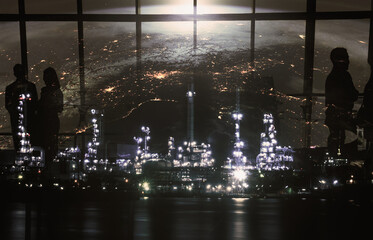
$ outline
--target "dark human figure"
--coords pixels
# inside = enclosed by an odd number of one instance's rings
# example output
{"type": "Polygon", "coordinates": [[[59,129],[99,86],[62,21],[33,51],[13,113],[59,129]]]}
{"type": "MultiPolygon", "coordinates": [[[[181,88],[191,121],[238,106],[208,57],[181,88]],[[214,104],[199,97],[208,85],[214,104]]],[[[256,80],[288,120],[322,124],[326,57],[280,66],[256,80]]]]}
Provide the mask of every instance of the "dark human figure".
{"type": "Polygon", "coordinates": [[[364,129],[364,137],[367,142],[367,156],[364,165],[366,169],[366,172],[369,176],[373,169],[373,69],[372,62],[368,62],[371,66],[371,74],[369,80],[365,86],[364,90],[364,94],[363,103],[361,107],[358,112],[358,125],[364,129]]]}
{"type": "Polygon", "coordinates": [[[50,67],[44,70],[43,80],[44,80],[46,86],[41,89],[41,94],[40,99],[38,103],[38,112],[39,132],[39,138],[40,146],[44,149],[45,153],[45,160],[47,169],[53,159],[56,155],[58,150],[58,135],[60,127],[60,123],[58,114],[62,112],[63,108],[63,94],[60,89],[60,85],[56,71],[50,67]]]}
{"type": "Polygon", "coordinates": [[[367,130],[373,130],[373,118],[373,70],[372,68],[371,74],[369,80],[365,86],[364,91],[364,95],[363,102],[362,106],[358,112],[358,124],[365,129],[364,130],[364,136],[368,139],[373,140],[373,135],[371,135],[372,132],[367,130]]]}
{"type": "Polygon", "coordinates": [[[11,126],[13,138],[14,149],[19,152],[20,148],[20,141],[21,137],[18,135],[19,129],[18,130],[20,117],[18,109],[19,103],[19,98],[21,94],[30,95],[23,107],[25,113],[24,116],[24,122],[26,130],[30,135],[31,142],[33,142],[35,131],[34,130],[35,113],[38,99],[37,92],[35,85],[27,80],[24,66],[20,64],[16,64],[13,68],[14,75],[16,79],[14,82],[6,87],[5,96],[5,106],[8,111],[10,115],[11,122],[11,126]]]}
{"type": "Polygon", "coordinates": [[[328,127],[330,132],[328,139],[328,151],[333,156],[337,155],[338,149],[342,150],[345,140],[345,129],[355,133],[356,133],[356,125],[352,117],[352,111],[354,104],[358,97],[358,92],[355,88],[350,73],[348,72],[349,62],[349,56],[345,48],[336,48],[331,51],[330,57],[333,64],[333,68],[326,80],[325,86],[326,108],[326,118],[325,123],[328,127]]]}

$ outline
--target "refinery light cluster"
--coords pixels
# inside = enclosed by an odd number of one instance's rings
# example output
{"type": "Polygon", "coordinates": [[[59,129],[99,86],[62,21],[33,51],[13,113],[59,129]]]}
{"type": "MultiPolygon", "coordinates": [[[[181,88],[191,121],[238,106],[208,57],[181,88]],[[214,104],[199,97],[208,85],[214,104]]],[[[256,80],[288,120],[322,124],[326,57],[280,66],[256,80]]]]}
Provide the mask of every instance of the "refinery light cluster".
{"type": "MultiPolygon", "coordinates": [[[[195,95],[192,84],[186,96],[188,104],[188,130],[186,139],[180,146],[176,146],[174,137],[169,137],[168,143],[168,153],[164,156],[158,153],[151,152],[149,146],[151,129],[147,126],[140,127],[140,135],[133,138],[136,144],[136,154],[126,158],[118,158],[113,162],[104,157],[104,146],[103,122],[104,115],[102,110],[90,109],[91,133],[91,139],[87,144],[85,152],[81,152],[78,147],[72,147],[58,153],[53,162],[66,162],[69,167],[69,179],[78,184],[82,181],[87,181],[89,175],[93,173],[102,174],[122,174],[143,176],[149,167],[160,166],[166,171],[179,173],[176,178],[183,183],[180,187],[190,191],[201,184],[205,184],[206,179],[204,174],[214,173],[218,167],[213,156],[211,145],[206,143],[198,143],[194,138],[194,99],[195,95]]],[[[236,109],[232,114],[235,127],[235,139],[232,154],[222,168],[227,174],[227,185],[223,187],[216,187],[206,188],[207,192],[212,191],[226,193],[243,193],[249,188],[248,179],[255,171],[261,174],[266,171],[292,170],[293,152],[291,148],[278,146],[273,116],[269,113],[264,114],[263,125],[265,130],[261,135],[261,148],[256,160],[247,158],[245,152],[245,145],[240,134],[240,122],[244,118],[239,108],[239,101],[237,101],[236,109]]],[[[25,101],[29,100],[27,95],[19,97],[19,134],[21,138],[21,149],[18,154],[17,162],[18,166],[30,167],[29,159],[37,161],[31,157],[33,149],[30,143],[30,135],[26,130],[24,111],[25,101]]],[[[44,167],[41,153],[38,163],[39,171],[44,167]]],[[[141,185],[144,192],[150,192],[150,184],[141,185]]],[[[103,186],[104,190],[108,186],[103,186]]]]}
{"type": "Polygon", "coordinates": [[[44,167],[44,161],[42,161],[43,155],[44,155],[44,151],[38,147],[31,146],[30,138],[30,134],[27,129],[27,121],[30,121],[27,118],[27,108],[28,102],[31,102],[31,96],[30,93],[20,94],[18,100],[18,108],[17,106],[18,114],[18,130],[17,134],[19,138],[19,145],[20,147],[16,154],[16,159],[14,164],[22,169],[26,166],[39,167],[44,167]],[[33,152],[39,152],[38,156],[33,152]]]}
{"type": "Polygon", "coordinates": [[[261,133],[261,143],[260,152],[256,159],[257,166],[259,169],[270,170],[289,169],[293,161],[293,150],[289,147],[283,147],[279,146],[276,137],[276,132],[275,128],[274,121],[272,114],[264,114],[263,122],[265,127],[265,131],[261,133]]]}

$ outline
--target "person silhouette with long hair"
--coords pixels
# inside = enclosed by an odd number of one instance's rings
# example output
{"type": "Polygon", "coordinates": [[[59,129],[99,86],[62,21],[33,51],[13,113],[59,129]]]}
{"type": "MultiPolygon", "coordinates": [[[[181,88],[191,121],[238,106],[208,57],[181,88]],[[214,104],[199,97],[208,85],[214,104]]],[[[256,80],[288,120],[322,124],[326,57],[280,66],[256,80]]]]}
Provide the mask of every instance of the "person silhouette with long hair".
{"type": "Polygon", "coordinates": [[[45,87],[41,88],[41,94],[40,99],[38,103],[38,118],[40,126],[39,128],[40,140],[40,146],[44,149],[45,153],[45,159],[46,167],[48,168],[56,155],[58,150],[58,135],[60,127],[60,122],[58,114],[62,112],[63,108],[63,94],[60,88],[59,80],[56,71],[50,67],[45,69],[43,75],[43,79],[45,83],[45,87]]]}
{"type": "Polygon", "coordinates": [[[330,58],[333,64],[333,68],[326,80],[325,87],[325,101],[327,109],[325,113],[326,115],[325,123],[328,127],[330,132],[328,139],[328,150],[331,156],[336,156],[339,148],[340,151],[343,147],[345,139],[345,129],[355,133],[356,133],[356,125],[353,120],[352,115],[352,111],[354,104],[358,97],[358,92],[355,88],[350,73],[348,72],[349,62],[349,56],[345,48],[335,48],[331,51],[330,58]]]}
{"type": "Polygon", "coordinates": [[[34,128],[35,114],[38,97],[36,88],[35,84],[29,82],[26,78],[26,72],[24,66],[20,64],[16,64],[13,68],[13,72],[16,79],[15,81],[6,87],[5,96],[5,106],[8,111],[10,115],[13,140],[14,148],[17,153],[20,149],[20,145],[21,137],[18,133],[19,133],[19,128],[20,118],[20,113],[18,108],[20,103],[20,97],[22,94],[30,96],[25,99],[25,104],[22,108],[24,112],[22,122],[26,131],[30,136],[31,143],[33,143],[35,133],[34,128]]]}

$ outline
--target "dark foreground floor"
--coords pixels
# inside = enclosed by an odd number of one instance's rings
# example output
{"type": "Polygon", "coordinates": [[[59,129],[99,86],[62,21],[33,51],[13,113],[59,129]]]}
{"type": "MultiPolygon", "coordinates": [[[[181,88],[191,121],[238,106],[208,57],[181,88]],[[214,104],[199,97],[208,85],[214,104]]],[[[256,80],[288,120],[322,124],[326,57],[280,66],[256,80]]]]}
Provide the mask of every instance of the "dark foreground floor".
{"type": "Polygon", "coordinates": [[[42,200],[27,204],[20,202],[9,201],[1,204],[0,240],[21,239],[65,239],[69,240],[119,239],[160,239],[164,240],[193,239],[253,239],[282,239],[286,240],[295,239],[371,239],[373,235],[373,202],[369,200],[363,203],[359,203],[352,199],[335,200],[319,198],[299,197],[290,199],[243,199],[173,198],[165,198],[132,200],[116,198],[94,201],[75,199],[67,201],[59,199],[42,200]],[[31,210],[26,215],[26,209],[31,210]]]}

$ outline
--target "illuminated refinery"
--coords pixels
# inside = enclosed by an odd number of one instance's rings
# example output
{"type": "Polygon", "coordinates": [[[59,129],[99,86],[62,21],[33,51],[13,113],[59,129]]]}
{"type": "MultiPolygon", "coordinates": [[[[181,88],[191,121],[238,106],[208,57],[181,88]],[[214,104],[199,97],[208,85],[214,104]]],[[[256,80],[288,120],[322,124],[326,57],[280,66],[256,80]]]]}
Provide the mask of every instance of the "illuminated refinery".
{"type": "Polygon", "coordinates": [[[31,121],[28,119],[27,108],[28,104],[26,103],[32,101],[30,93],[20,94],[18,100],[18,108],[17,106],[18,113],[18,133],[17,133],[19,141],[19,149],[16,154],[15,164],[14,168],[16,167],[23,171],[27,167],[44,167],[44,151],[39,147],[35,147],[31,146],[30,135],[27,129],[27,121],[31,121]]]}
{"type": "MultiPolygon", "coordinates": [[[[51,187],[61,190],[74,189],[99,189],[103,191],[119,191],[134,186],[143,194],[182,194],[186,192],[212,195],[243,196],[260,194],[266,191],[278,191],[288,188],[293,179],[304,171],[294,166],[294,157],[295,151],[290,147],[281,147],[278,143],[276,136],[275,119],[271,113],[265,113],[262,122],[263,132],[258,137],[260,141],[259,154],[254,158],[247,157],[248,152],[241,135],[241,121],[245,118],[240,109],[240,91],[236,90],[236,108],[231,112],[234,128],[234,135],[231,154],[223,164],[219,166],[214,158],[213,147],[208,143],[198,143],[194,138],[195,104],[194,98],[198,94],[194,91],[194,87],[191,83],[186,94],[187,112],[187,133],[184,141],[176,141],[174,137],[169,137],[166,154],[151,152],[151,129],[147,126],[139,127],[138,136],[133,137],[134,144],[125,145],[118,156],[114,159],[108,159],[108,148],[104,138],[104,127],[105,117],[102,110],[94,109],[89,110],[90,126],[84,131],[92,138],[88,142],[83,153],[78,147],[70,147],[58,152],[49,170],[44,169],[44,154],[42,149],[36,146],[31,146],[30,136],[25,127],[24,109],[25,103],[28,99],[27,94],[19,97],[19,132],[21,149],[17,154],[15,165],[5,169],[10,174],[15,176],[19,184],[39,186],[43,185],[41,176],[44,171],[48,171],[55,181],[51,187]],[[40,178],[30,177],[34,174],[39,174],[40,178]],[[124,188],[122,182],[117,179],[124,179],[124,188]]],[[[321,174],[313,186],[313,190],[328,188],[341,185],[343,179],[333,176],[330,181],[325,174],[321,174]]],[[[347,166],[349,160],[342,158],[335,159],[326,154],[318,164],[323,169],[334,167],[347,166]]],[[[355,183],[356,180],[347,179],[346,184],[355,183]]],[[[44,188],[49,186],[44,183],[44,188]]]]}
{"type": "Polygon", "coordinates": [[[276,132],[275,128],[274,121],[272,114],[264,114],[263,122],[265,127],[265,131],[261,135],[261,145],[260,152],[256,159],[258,169],[273,170],[288,169],[292,168],[291,164],[293,163],[293,152],[291,147],[282,147],[277,145],[276,132]]]}

